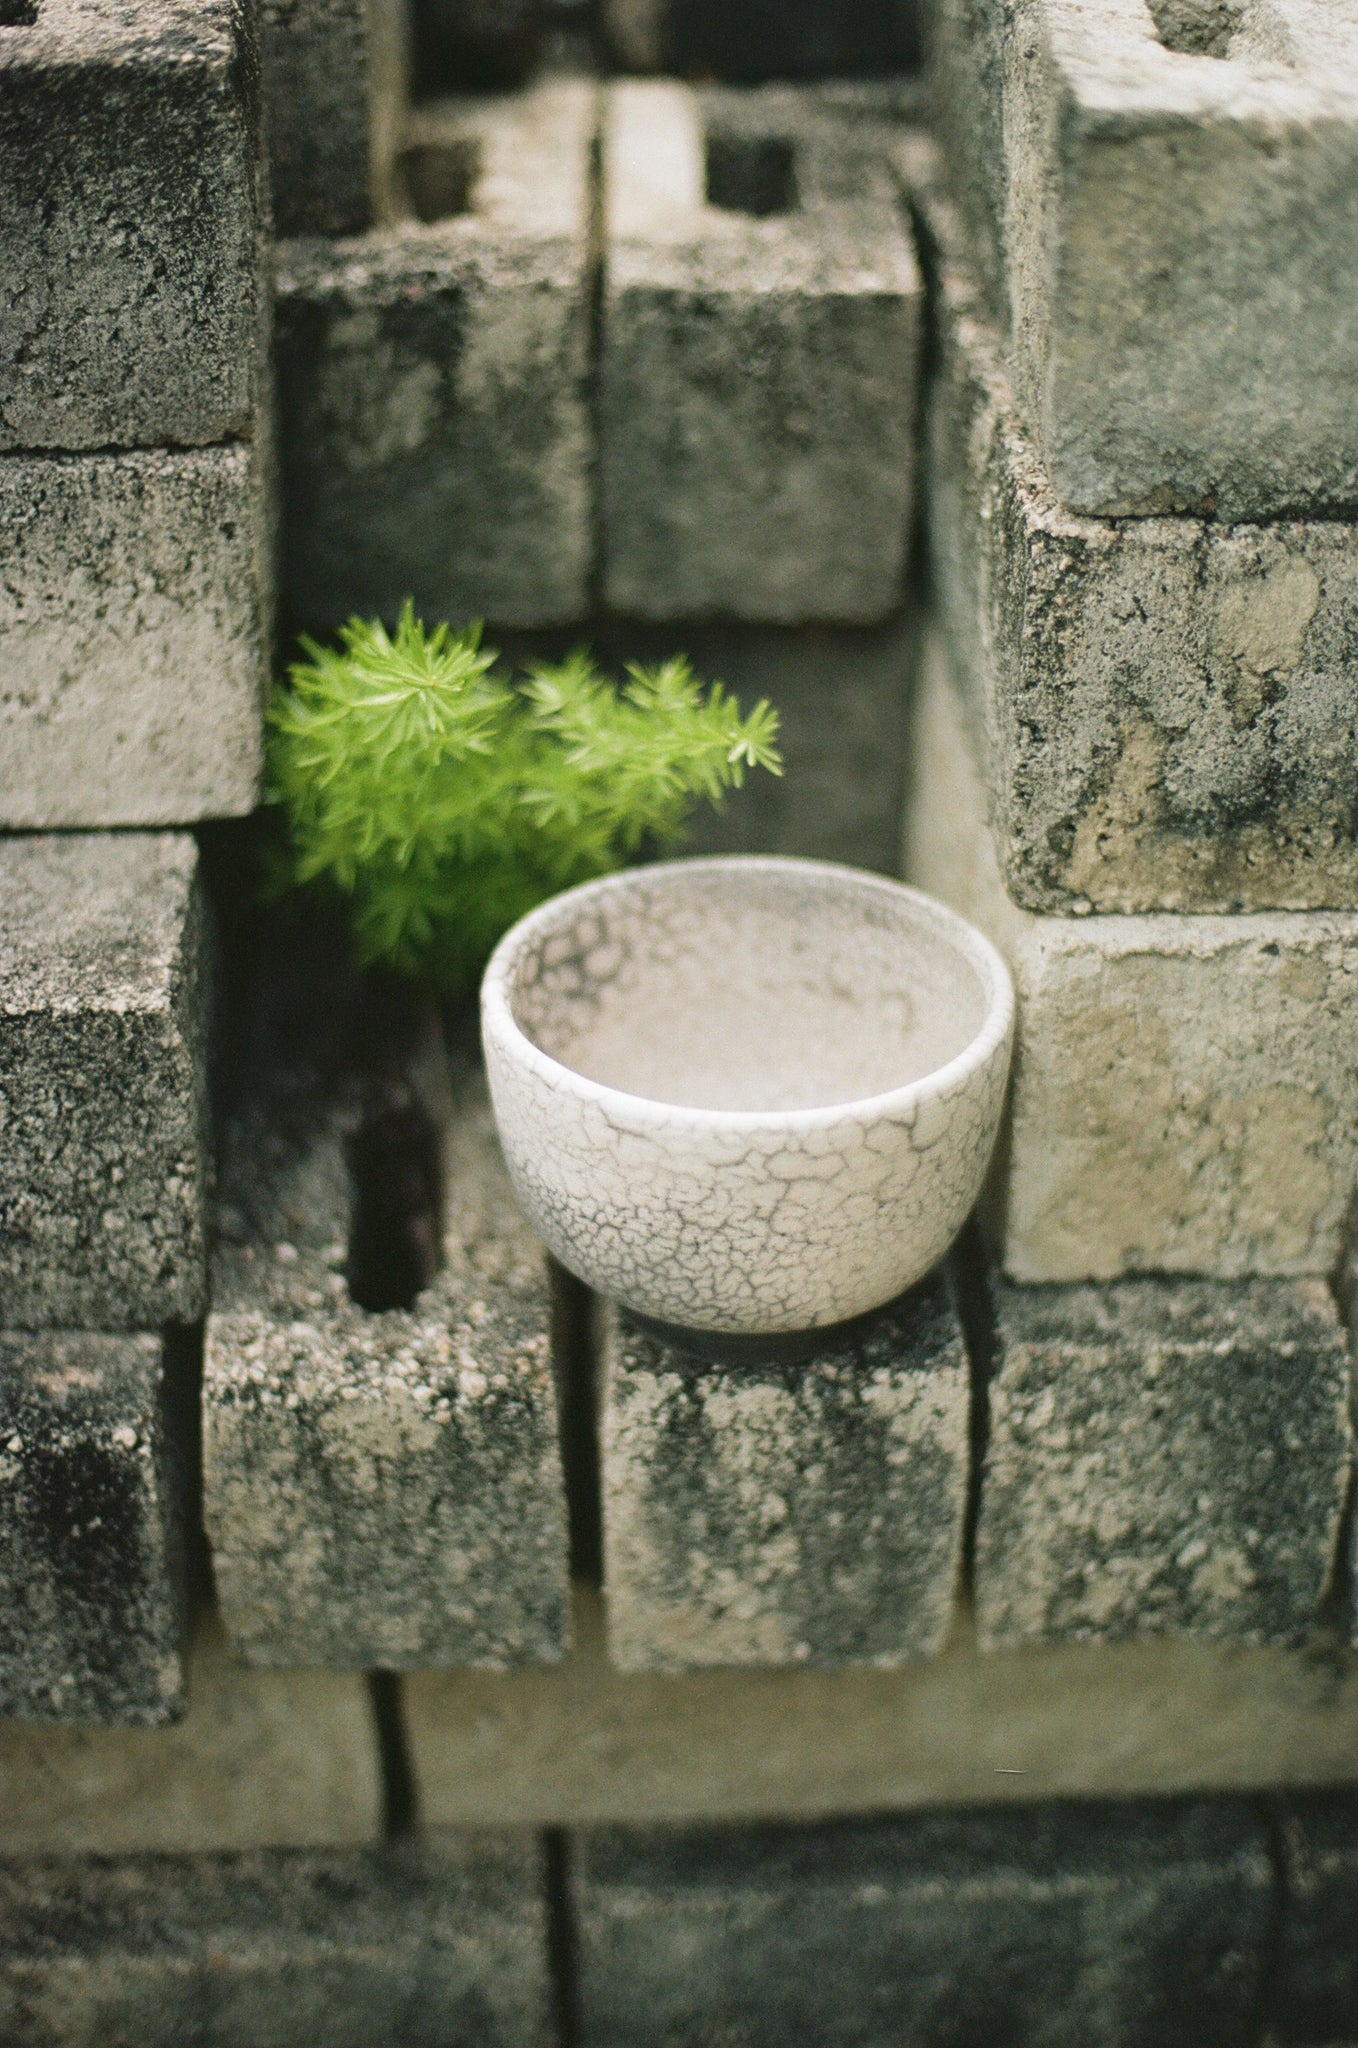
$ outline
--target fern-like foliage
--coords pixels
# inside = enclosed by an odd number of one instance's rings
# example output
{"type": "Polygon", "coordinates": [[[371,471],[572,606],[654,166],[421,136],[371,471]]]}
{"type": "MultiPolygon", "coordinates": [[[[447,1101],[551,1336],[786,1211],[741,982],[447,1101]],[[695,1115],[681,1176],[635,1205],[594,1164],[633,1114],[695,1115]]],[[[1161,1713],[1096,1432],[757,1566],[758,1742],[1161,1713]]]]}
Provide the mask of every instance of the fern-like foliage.
{"type": "Polygon", "coordinates": [[[498,672],[478,628],[425,630],[407,603],[394,630],[355,618],[340,630],[338,649],[303,640],[304,659],[293,664],[270,709],[268,794],[286,813],[289,837],[283,880],[334,887],[347,899],[360,954],[455,996],[471,986],[498,938],[517,918],[553,892],[616,869],[650,843],[674,844],[696,802],[718,804],[752,767],[780,773],[777,713],[763,700],[746,716],[719,683],[705,690],[681,656],[653,668],[632,666],[621,692],[579,651],[558,665],[536,664],[518,684],[498,672]]]}

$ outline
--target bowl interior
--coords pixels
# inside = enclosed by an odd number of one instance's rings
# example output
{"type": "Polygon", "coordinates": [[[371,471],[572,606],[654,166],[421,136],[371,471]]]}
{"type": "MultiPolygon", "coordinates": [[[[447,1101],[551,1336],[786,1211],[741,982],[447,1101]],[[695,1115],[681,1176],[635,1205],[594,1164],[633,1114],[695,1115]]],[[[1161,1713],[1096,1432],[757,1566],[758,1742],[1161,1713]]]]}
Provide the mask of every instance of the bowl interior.
{"type": "Polygon", "coordinates": [[[518,959],[506,994],[519,1030],[559,1063],[598,1083],[652,1100],[702,1109],[775,1112],[831,1106],[879,1095],[920,1080],[962,1053],[984,1024],[987,990],[980,970],[929,906],[870,876],[794,864],[694,861],[632,871],[622,883],[566,898],[536,925],[518,959]]]}

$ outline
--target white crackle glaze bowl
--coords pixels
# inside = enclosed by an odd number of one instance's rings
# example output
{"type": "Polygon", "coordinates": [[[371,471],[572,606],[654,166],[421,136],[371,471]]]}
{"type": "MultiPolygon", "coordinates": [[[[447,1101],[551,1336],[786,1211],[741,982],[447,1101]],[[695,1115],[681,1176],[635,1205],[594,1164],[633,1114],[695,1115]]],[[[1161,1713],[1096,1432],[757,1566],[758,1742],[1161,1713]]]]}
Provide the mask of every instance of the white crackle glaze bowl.
{"type": "Polygon", "coordinates": [[[977,1198],[998,1130],[1012,1042],[1014,996],[1004,963],[985,937],[931,897],[874,874],[816,861],[728,856],[643,866],[563,893],[523,918],[497,946],[482,984],[482,1029],[492,1100],[509,1171],[529,1219],[561,1263],[600,1292],[645,1316],[696,1331],[769,1334],[820,1329],[880,1307],[928,1271],[951,1244],[977,1198]]]}

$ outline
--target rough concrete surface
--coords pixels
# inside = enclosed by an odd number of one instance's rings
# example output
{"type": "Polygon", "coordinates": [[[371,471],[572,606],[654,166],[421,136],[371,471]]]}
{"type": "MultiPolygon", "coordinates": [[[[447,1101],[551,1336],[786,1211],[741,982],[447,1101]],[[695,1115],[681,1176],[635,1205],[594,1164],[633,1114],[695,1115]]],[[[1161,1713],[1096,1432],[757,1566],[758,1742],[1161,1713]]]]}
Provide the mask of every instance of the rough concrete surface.
{"type": "Polygon", "coordinates": [[[891,192],[890,172],[873,138],[792,88],[745,96],[657,81],[614,86],[608,93],[604,140],[604,285],[599,421],[604,600],[614,611],[644,619],[734,618],[770,622],[880,620],[900,602],[912,492],[912,452],[921,290],[911,242],[891,192]]]}
{"type": "Polygon", "coordinates": [[[1289,1795],[1278,1802],[1277,1819],[1284,1890],[1280,1952],[1272,1998],[1270,2048],[1335,2048],[1358,2039],[1358,1963],[1351,1934],[1358,1905],[1358,1798],[1351,1789],[1332,1789],[1320,1794],[1289,1795]]]}
{"type": "Polygon", "coordinates": [[[0,1866],[0,2034],[11,2048],[108,2048],[134,2042],[153,2048],[310,2048],[546,2048],[549,2034],[544,1895],[538,1845],[531,1836],[445,1836],[369,1850],[13,1864],[0,1866]]]}
{"type": "MultiPolygon", "coordinates": [[[[298,1070],[268,1074],[227,1135],[204,1376],[204,1507],[222,1613],[233,1640],[253,1663],[346,1668],[451,1664],[501,1666],[560,1657],[566,1630],[566,1520],[551,1351],[551,1306],[545,1258],[512,1201],[479,1074],[458,1068],[445,1143],[447,1206],[442,1268],[406,1309],[364,1310],[349,1295],[362,1190],[350,1178],[363,1143],[354,1075],[327,1091],[298,1070]]],[[[426,1049],[437,1094],[442,1047],[426,1049]]]]}
{"type": "Polygon", "coordinates": [[[161,1341],[149,1335],[0,1334],[0,1715],[41,1721],[132,1724],[161,1722],[183,1712],[182,1646],[185,1603],[183,1521],[191,1410],[175,1400],[161,1341]]]}
{"type": "Polygon", "coordinates": [[[1006,958],[1017,987],[1018,1027],[1009,1108],[986,1198],[987,1223],[1009,1275],[1024,1282],[1097,1279],[1160,1271],[1228,1278],[1332,1273],[1358,1168],[1358,914],[1261,912],[1250,916],[1037,917],[1014,906],[1000,876],[973,744],[943,650],[932,647],[913,732],[914,789],[907,815],[907,874],[987,930],[1006,958]]]}
{"type": "Polygon", "coordinates": [[[1272,1876],[1261,1819],[1244,1802],[1173,1802],[945,1813],[817,1828],[592,1830],[580,1837],[576,1879],[581,2035],[596,2048],[694,2048],[717,2041],[772,2048],[797,2039],[843,2048],[1177,2048],[1236,2048],[1249,2037],[1272,1906],[1272,1876]]]}
{"type": "Polygon", "coordinates": [[[1254,1643],[1305,1643],[1331,1583],[1352,1468],[1351,1379],[1347,1340],[1323,1282],[1141,1279],[1103,1287],[993,1287],[994,1355],[973,1576],[982,1646],[1176,1633],[1254,1643]]]}
{"type": "Polygon", "coordinates": [[[391,212],[395,200],[394,167],[405,109],[409,30],[407,0],[262,0],[259,30],[275,231],[280,235],[353,233],[391,212]]]}
{"type": "Polygon", "coordinates": [[[404,175],[422,216],[341,242],[292,241],[280,248],[277,326],[283,501],[283,598],[289,616],[308,628],[328,628],[356,611],[392,617],[408,595],[428,617],[527,626],[574,621],[585,614],[592,545],[592,439],[586,390],[589,366],[589,163],[596,92],[584,80],[550,79],[520,96],[428,103],[409,125],[404,175]]]}
{"type": "Polygon", "coordinates": [[[919,183],[936,263],[939,360],[930,431],[930,552],[942,617],[987,750],[992,819],[1009,892],[1028,908],[1060,912],[1345,907],[1358,903],[1358,837],[1353,804],[1358,744],[1351,678],[1358,655],[1358,528],[1321,518],[1237,526],[1181,517],[1093,520],[1064,511],[1016,408],[996,339],[959,257],[950,207],[919,183]]]}
{"type": "Polygon", "coordinates": [[[0,826],[21,829],[182,823],[249,812],[257,800],[262,748],[261,710],[271,660],[268,449],[237,444],[196,450],[62,456],[0,456],[0,520],[6,536],[7,569],[0,591],[0,826]]]}
{"type": "Polygon", "coordinates": [[[959,1569],[969,1461],[969,1375],[961,1330],[948,1281],[935,1274],[855,1342],[793,1365],[723,1365],[689,1357],[612,1315],[604,1347],[602,1398],[603,1518],[610,1653],[623,1669],[679,1670],[706,1665],[891,1664],[938,1653],[951,1623],[959,1569]]]}
{"type": "Polygon", "coordinates": [[[1088,514],[1194,512],[1233,521],[1333,507],[1346,512],[1358,499],[1358,427],[1348,395],[1358,369],[1348,281],[1358,264],[1358,16],[1330,0],[1262,0],[1245,8],[1146,6],[1139,0],[1014,0],[1003,6],[944,0],[934,30],[934,94],[944,146],[1007,344],[1017,393],[1060,501],[1088,514]]]}
{"type": "Polygon", "coordinates": [[[201,1315],[205,1297],[204,1213],[209,1165],[207,1090],[207,939],[194,843],[187,835],[91,835],[0,839],[0,1328],[150,1329],[201,1315]]]}
{"type": "Polygon", "coordinates": [[[228,0],[138,0],[117,9],[93,0],[42,0],[26,22],[7,9],[0,32],[0,185],[6,193],[4,297],[0,304],[0,449],[84,449],[157,444],[201,444],[252,433],[267,345],[266,237],[259,71],[253,12],[228,0]]]}

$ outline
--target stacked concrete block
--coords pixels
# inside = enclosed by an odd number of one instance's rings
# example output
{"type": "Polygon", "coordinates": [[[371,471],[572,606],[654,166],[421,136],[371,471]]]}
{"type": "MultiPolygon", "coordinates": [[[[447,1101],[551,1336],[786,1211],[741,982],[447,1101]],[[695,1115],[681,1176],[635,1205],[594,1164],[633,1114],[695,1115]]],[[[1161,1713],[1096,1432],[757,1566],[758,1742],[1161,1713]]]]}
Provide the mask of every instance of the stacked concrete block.
{"type": "Polygon", "coordinates": [[[395,168],[406,104],[410,30],[406,0],[262,0],[260,15],[261,69],[275,232],[283,235],[353,233],[393,211],[396,187],[395,168]]]}
{"type": "Polygon", "coordinates": [[[552,79],[516,98],[428,103],[410,122],[401,166],[410,212],[394,225],[343,241],[287,241],[279,250],[277,337],[283,485],[283,577],[289,616],[320,630],[357,612],[393,616],[407,596],[430,618],[486,617],[498,625],[535,626],[576,620],[586,611],[592,548],[592,445],[587,394],[590,340],[589,169],[596,93],[584,81],[552,79]]]}
{"type": "Polygon", "coordinates": [[[1358,1801],[1350,1789],[1290,1797],[1281,1801],[1277,1817],[1284,1892],[1279,1960],[1270,2005],[1270,2048],[1343,2048],[1358,2040],[1358,1967],[1352,1933],[1358,1902],[1358,1801]]]}
{"type": "Polygon", "coordinates": [[[268,658],[267,229],[257,52],[250,15],[224,1],[144,0],[114,17],[90,0],[61,0],[0,31],[0,172],[10,199],[6,223],[7,294],[0,320],[0,497],[10,541],[0,617],[0,825],[29,827],[175,823],[251,809],[258,779],[260,693],[268,658]]]}
{"type": "Polygon", "coordinates": [[[881,620],[900,602],[909,523],[920,287],[911,245],[874,138],[792,90],[741,95],[654,81],[609,90],[604,135],[604,281],[599,410],[603,597],[612,610],[641,619],[733,618],[764,622],[881,620]]]}
{"type": "Polygon", "coordinates": [[[975,1811],[817,1828],[587,1830],[579,1837],[576,1880],[581,2038],[596,2048],[674,2048],[699,2041],[734,2040],[756,2048],[802,2038],[860,2048],[907,2042],[938,2048],[1236,2048],[1250,2039],[1272,1906],[1272,1878],[1262,1825],[1242,1803],[1167,1802],[1159,1806],[1045,1806],[1018,1813],[975,1811]]]}
{"type": "Polygon", "coordinates": [[[622,1668],[674,1670],[707,1665],[888,1665],[938,1653],[951,1623],[960,1558],[969,1458],[969,1386],[966,1356],[949,1286],[941,1274],[924,1283],[861,1337],[798,1364],[720,1363],[691,1357],[613,1316],[603,1355],[603,1509],[610,1654],[622,1668]]]}

